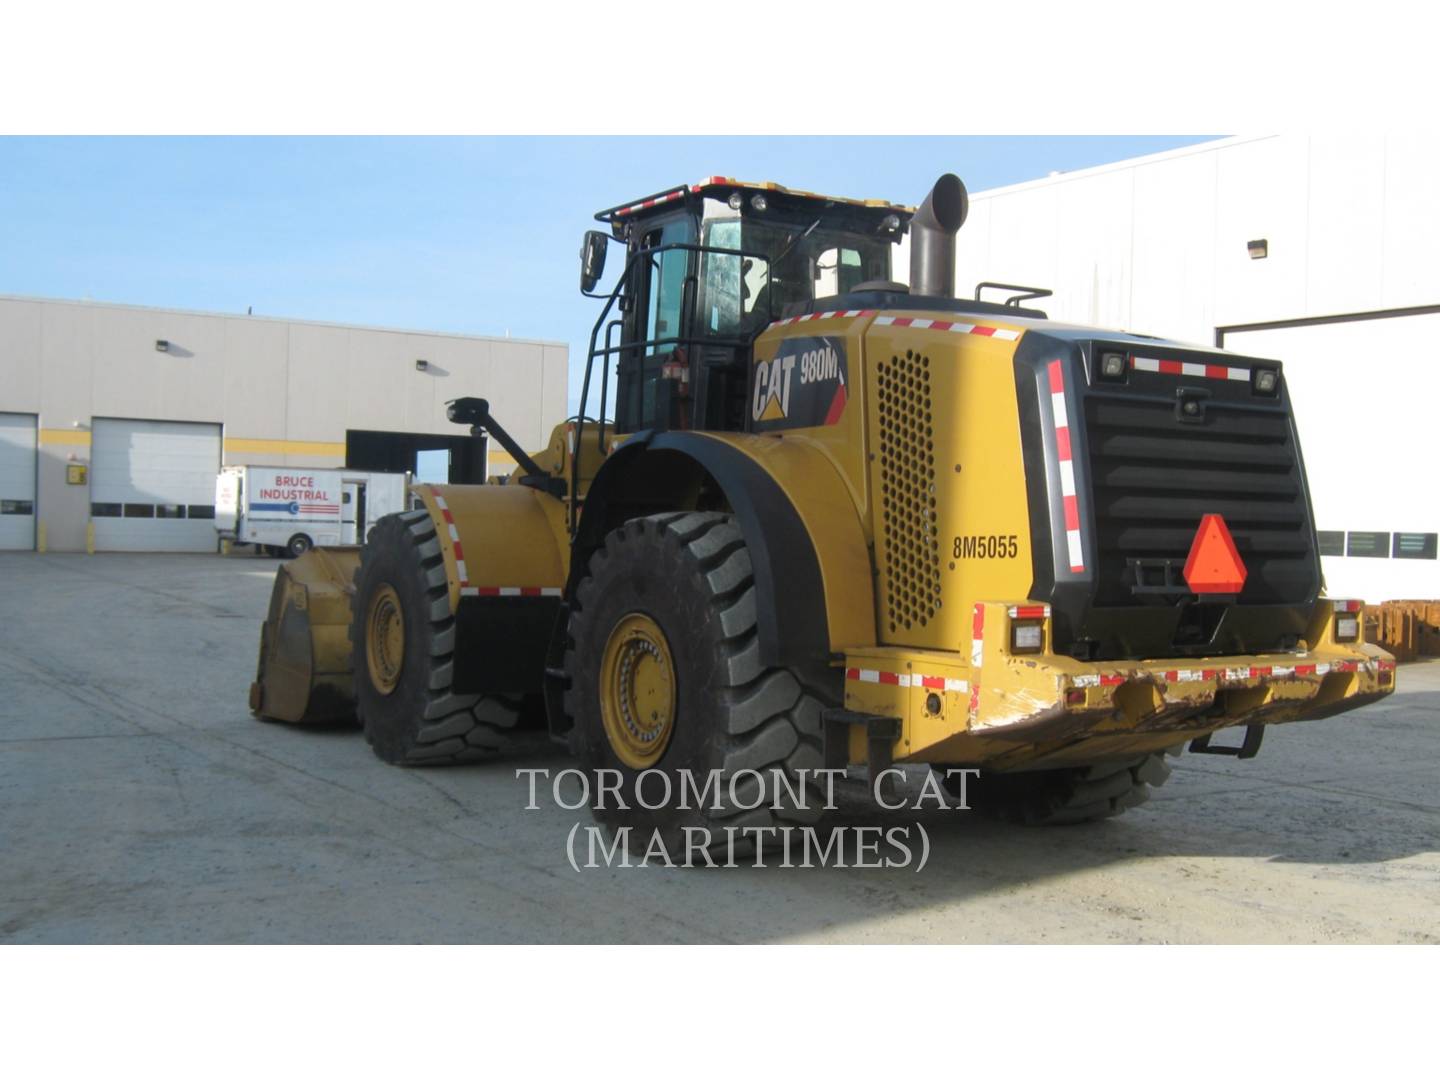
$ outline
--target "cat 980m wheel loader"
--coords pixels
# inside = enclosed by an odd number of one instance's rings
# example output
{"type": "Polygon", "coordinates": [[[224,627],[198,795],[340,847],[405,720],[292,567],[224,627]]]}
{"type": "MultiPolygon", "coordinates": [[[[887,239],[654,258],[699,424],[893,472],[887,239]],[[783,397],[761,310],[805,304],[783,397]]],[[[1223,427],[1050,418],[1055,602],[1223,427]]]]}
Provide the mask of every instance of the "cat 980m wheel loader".
{"type": "Polygon", "coordinates": [[[601,212],[582,249],[582,292],[595,296],[609,243],[622,244],[626,259],[593,330],[580,416],[557,428],[545,452],[528,458],[474,398],[453,403],[452,418],[498,437],[521,464],[505,484],[415,486],[422,508],[383,520],[363,549],[310,554],[280,570],[251,704],[260,715],[301,722],[354,711],[381,759],[411,765],[468,760],[497,751],[519,727],[544,725],[592,770],[613,769],[627,791],[646,772],[744,775],[751,790],[693,807],[596,809],[603,819],[657,828],[813,821],[817,810],[803,795],[820,768],[914,762],[981,769],[967,786],[972,806],[1023,823],[1087,821],[1134,806],[1169,773],[1163,755],[1180,747],[1253,756],[1265,725],[1331,716],[1392,692],[1394,661],[1362,638],[1357,602],[1323,598],[1315,531],[1285,378],[1280,364],[1141,336],[1056,324],[1025,304],[1042,290],[996,302],[954,296],[954,243],[968,206],[963,184],[945,175],[917,210],[713,177],[601,212]],[[910,235],[910,284],[892,282],[891,253],[910,235]],[[1210,744],[1227,727],[1245,731],[1240,746],[1210,744]],[[584,416],[598,365],[598,421],[584,416]]]}

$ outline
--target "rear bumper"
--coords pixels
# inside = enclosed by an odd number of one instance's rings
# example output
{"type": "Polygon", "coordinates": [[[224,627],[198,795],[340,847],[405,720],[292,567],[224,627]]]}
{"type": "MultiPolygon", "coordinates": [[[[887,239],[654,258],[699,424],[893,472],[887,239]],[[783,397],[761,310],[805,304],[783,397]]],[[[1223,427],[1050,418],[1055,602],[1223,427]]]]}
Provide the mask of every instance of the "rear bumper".
{"type": "MultiPolygon", "coordinates": [[[[976,632],[970,654],[860,649],[847,655],[846,709],[900,719],[900,734],[893,752],[896,760],[986,764],[1006,768],[1069,763],[1163,749],[1229,727],[1325,718],[1381,699],[1395,690],[1395,660],[1373,645],[1336,643],[1331,635],[1328,601],[1316,622],[1315,644],[1295,653],[1091,663],[1043,652],[1019,656],[1011,651],[1011,622],[1017,613],[1034,617],[1035,606],[977,604],[976,632]]],[[[852,743],[852,761],[865,760],[859,733],[852,743]]],[[[1050,642],[1047,611],[1044,641],[1050,642]]]]}

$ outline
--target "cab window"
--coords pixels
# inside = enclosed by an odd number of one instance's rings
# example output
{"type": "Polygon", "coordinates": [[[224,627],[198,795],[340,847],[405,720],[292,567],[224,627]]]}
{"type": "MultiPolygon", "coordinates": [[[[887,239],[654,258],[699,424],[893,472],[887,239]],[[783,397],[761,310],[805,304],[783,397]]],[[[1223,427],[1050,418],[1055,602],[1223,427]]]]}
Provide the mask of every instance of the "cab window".
{"type": "MultiPolygon", "coordinates": [[[[683,249],[662,251],[648,260],[646,288],[646,317],[642,340],[662,343],[646,346],[646,356],[673,351],[676,342],[666,340],[685,336],[685,329],[682,325],[684,291],[691,252],[683,249]]],[[[648,233],[643,242],[645,249],[656,249],[672,244],[694,244],[694,228],[689,219],[675,219],[648,233]]]]}

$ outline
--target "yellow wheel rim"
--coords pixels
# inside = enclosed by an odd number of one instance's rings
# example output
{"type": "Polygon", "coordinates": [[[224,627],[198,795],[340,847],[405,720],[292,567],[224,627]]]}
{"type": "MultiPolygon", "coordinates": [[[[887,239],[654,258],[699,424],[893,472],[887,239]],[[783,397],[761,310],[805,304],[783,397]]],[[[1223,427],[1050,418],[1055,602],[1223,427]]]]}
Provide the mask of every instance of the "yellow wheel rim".
{"type": "Polygon", "coordinates": [[[633,769],[644,769],[654,764],[663,754],[673,731],[676,708],[676,684],[674,663],[666,636],[653,619],[641,613],[630,613],[615,624],[606,643],[601,665],[599,695],[604,728],[611,748],[622,762],[633,769]]]}
{"type": "Polygon", "coordinates": [[[366,653],[368,671],[373,687],[384,696],[392,693],[398,684],[403,667],[405,637],[404,618],[398,595],[392,586],[386,584],[377,589],[369,603],[366,622],[366,653]]]}

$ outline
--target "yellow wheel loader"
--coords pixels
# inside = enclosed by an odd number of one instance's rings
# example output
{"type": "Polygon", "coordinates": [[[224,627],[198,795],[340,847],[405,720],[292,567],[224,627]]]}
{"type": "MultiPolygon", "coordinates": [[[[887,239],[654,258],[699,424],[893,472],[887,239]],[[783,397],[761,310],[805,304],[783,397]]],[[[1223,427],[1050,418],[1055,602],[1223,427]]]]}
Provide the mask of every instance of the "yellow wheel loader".
{"type": "Polygon", "coordinates": [[[1026,823],[1090,821],[1136,806],[1169,772],[1164,756],[1179,749],[1253,757],[1266,725],[1331,716],[1393,692],[1394,661],[1362,637],[1358,602],[1323,598],[1315,529],[1282,365],[1149,337],[1053,323],[1031,305],[1047,292],[983,282],[971,300],[954,296],[955,241],[969,204],[961,181],[944,175],[918,209],[713,177],[600,212],[582,247],[582,292],[604,302],[591,337],[580,415],[558,428],[544,452],[527,456],[475,398],[452,403],[452,418],[499,439],[521,465],[503,484],[416,486],[423,508],[384,520],[359,552],[314,552],[280,571],[251,704],[259,715],[302,722],[353,708],[378,756],[400,765],[461,761],[493,752],[524,727],[547,727],[616,798],[594,800],[603,821],[661,830],[814,822],[821,769],[916,763],[981,770],[965,786],[972,807],[1026,823]],[[624,247],[615,288],[597,294],[610,244],[624,247]],[[892,281],[892,254],[910,236],[909,286],[892,281]],[[675,796],[716,776],[732,780],[689,800],[675,796]]]}

